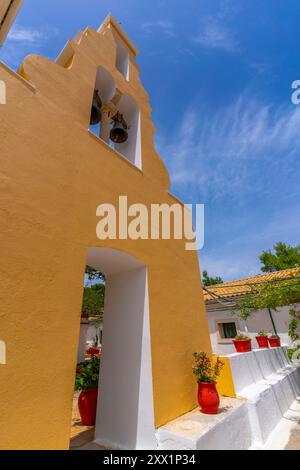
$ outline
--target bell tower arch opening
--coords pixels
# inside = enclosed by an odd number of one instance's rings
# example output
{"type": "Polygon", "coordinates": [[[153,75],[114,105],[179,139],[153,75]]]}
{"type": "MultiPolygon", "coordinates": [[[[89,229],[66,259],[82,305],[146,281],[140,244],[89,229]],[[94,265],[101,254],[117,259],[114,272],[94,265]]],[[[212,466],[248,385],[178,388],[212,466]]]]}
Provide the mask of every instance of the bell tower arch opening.
{"type": "Polygon", "coordinates": [[[108,71],[102,67],[98,67],[96,76],[95,87],[93,93],[92,105],[90,119],[90,131],[113,149],[124,157],[134,165],[141,169],[142,165],[141,136],[140,110],[133,97],[126,93],[121,93],[116,87],[115,81],[108,71]]]}

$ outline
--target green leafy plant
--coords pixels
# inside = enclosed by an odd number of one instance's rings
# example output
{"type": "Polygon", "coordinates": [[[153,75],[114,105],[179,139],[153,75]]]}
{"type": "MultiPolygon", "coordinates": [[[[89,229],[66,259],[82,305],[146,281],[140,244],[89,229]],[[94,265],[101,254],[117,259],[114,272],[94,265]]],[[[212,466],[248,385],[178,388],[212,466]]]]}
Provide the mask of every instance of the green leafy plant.
{"type": "Polygon", "coordinates": [[[261,332],[258,332],[257,336],[260,337],[267,337],[268,335],[269,334],[263,331],[259,331],[261,332]]]}
{"type": "Polygon", "coordinates": [[[93,286],[84,288],[83,296],[82,309],[82,317],[91,317],[95,319],[99,319],[101,323],[103,319],[104,304],[105,288],[105,284],[94,284],[93,286]]]}
{"type": "Polygon", "coordinates": [[[275,334],[273,334],[268,337],[271,339],[275,339],[279,338],[279,336],[275,334]]]}
{"type": "Polygon", "coordinates": [[[194,362],[192,368],[194,374],[198,382],[204,382],[209,383],[216,382],[217,377],[219,376],[224,365],[224,364],[218,357],[214,363],[210,359],[205,352],[196,352],[193,354],[194,362]]]}
{"type": "Polygon", "coordinates": [[[294,341],[300,338],[300,337],[297,331],[299,329],[300,321],[300,312],[296,310],[297,309],[293,307],[289,309],[289,314],[291,318],[290,320],[288,332],[289,336],[293,342],[294,341]]]}
{"type": "Polygon", "coordinates": [[[100,367],[100,357],[94,356],[88,361],[82,362],[77,365],[75,383],[75,391],[85,391],[91,389],[98,388],[99,373],[100,367]]]}
{"type": "Polygon", "coordinates": [[[279,279],[267,282],[250,284],[248,285],[249,291],[232,309],[232,314],[235,314],[245,321],[250,317],[255,314],[258,309],[267,309],[276,311],[278,307],[291,306],[289,312],[291,317],[291,321],[289,327],[289,334],[291,339],[296,338],[297,334],[296,331],[300,323],[300,312],[297,312],[294,305],[300,301],[300,268],[288,279],[279,279]]]}
{"type": "Polygon", "coordinates": [[[242,334],[238,335],[233,339],[238,340],[247,340],[251,339],[247,336],[242,334]]]}
{"type": "Polygon", "coordinates": [[[292,348],[288,348],[287,351],[288,356],[290,360],[291,360],[294,353],[300,349],[300,344],[292,348]]]}

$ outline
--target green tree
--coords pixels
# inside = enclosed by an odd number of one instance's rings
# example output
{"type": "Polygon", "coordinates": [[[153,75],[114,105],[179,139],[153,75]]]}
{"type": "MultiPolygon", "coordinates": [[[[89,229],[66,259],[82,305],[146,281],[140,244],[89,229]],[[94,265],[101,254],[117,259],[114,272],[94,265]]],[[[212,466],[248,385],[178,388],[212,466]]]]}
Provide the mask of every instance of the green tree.
{"type": "Polygon", "coordinates": [[[289,279],[277,279],[273,281],[249,285],[250,291],[240,299],[232,309],[232,313],[236,314],[245,321],[260,309],[266,309],[276,311],[279,307],[290,306],[289,310],[290,320],[288,333],[292,341],[299,339],[298,330],[300,323],[300,312],[297,308],[297,305],[300,301],[300,269],[289,279]]]}
{"type": "Polygon", "coordinates": [[[213,285],[222,284],[223,282],[222,278],[220,277],[212,277],[208,276],[208,274],[206,270],[204,270],[202,280],[203,284],[205,287],[213,285]]]}
{"type": "Polygon", "coordinates": [[[85,271],[88,281],[96,281],[105,282],[105,278],[103,274],[99,271],[87,265],[85,271]]]}
{"type": "Polygon", "coordinates": [[[103,318],[104,305],[105,285],[101,283],[102,284],[95,284],[90,287],[85,287],[84,289],[82,307],[82,317],[93,317],[97,323],[102,322],[103,318]]]}
{"type": "Polygon", "coordinates": [[[259,258],[263,266],[261,267],[262,272],[272,272],[290,268],[300,267],[300,245],[294,246],[289,246],[282,242],[279,242],[273,246],[274,253],[270,250],[264,251],[259,258]]]}

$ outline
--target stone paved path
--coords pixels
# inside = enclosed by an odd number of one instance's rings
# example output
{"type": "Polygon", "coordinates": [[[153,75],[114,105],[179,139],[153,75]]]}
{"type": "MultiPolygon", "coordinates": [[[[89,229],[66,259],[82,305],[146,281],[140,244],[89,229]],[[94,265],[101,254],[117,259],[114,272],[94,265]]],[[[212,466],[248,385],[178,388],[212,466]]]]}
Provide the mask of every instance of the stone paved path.
{"type": "Polygon", "coordinates": [[[70,440],[70,450],[106,450],[105,448],[100,446],[93,442],[94,440],[94,427],[87,427],[82,424],[77,404],[78,400],[79,392],[75,392],[73,399],[72,418],[70,440]]]}

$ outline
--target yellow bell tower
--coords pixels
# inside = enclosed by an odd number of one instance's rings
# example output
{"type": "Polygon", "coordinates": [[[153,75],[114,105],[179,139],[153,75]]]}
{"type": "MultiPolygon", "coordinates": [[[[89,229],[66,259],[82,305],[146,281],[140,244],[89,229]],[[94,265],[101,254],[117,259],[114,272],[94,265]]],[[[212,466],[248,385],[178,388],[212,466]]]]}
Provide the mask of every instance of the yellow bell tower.
{"type": "Polygon", "coordinates": [[[96,425],[96,439],[101,443],[126,449],[155,447],[154,429],[196,407],[196,388],[191,370],[192,353],[196,350],[211,351],[208,327],[204,306],[197,252],[185,250],[185,240],[133,240],[129,239],[99,240],[96,235],[96,209],[102,202],[117,206],[120,195],[126,195],[130,204],[141,203],[148,207],[155,203],[171,205],[179,202],[170,192],[169,175],[154,146],[154,128],[148,96],[140,80],[136,61],[137,49],[110,14],[97,32],[89,27],[67,43],[56,62],[36,55],[28,56],[16,74],[0,62],[0,79],[6,83],[9,98],[0,113],[0,153],[1,163],[0,186],[1,212],[0,224],[1,266],[0,292],[2,305],[0,317],[0,340],[6,345],[6,364],[0,364],[0,449],[68,449],[72,399],[81,310],[83,273],[86,264],[101,270],[107,277],[107,297],[105,301],[103,359],[100,376],[99,421],[96,425]],[[115,106],[124,121],[115,122],[112,145],[105,127],[105,113],[110,113],[115,106]],[[91,108],[97,89],[101,102],[101,127],[91,125],[91,108]],[[128,134],[128,140],[122,141],[123,130],[128,134]]]}

